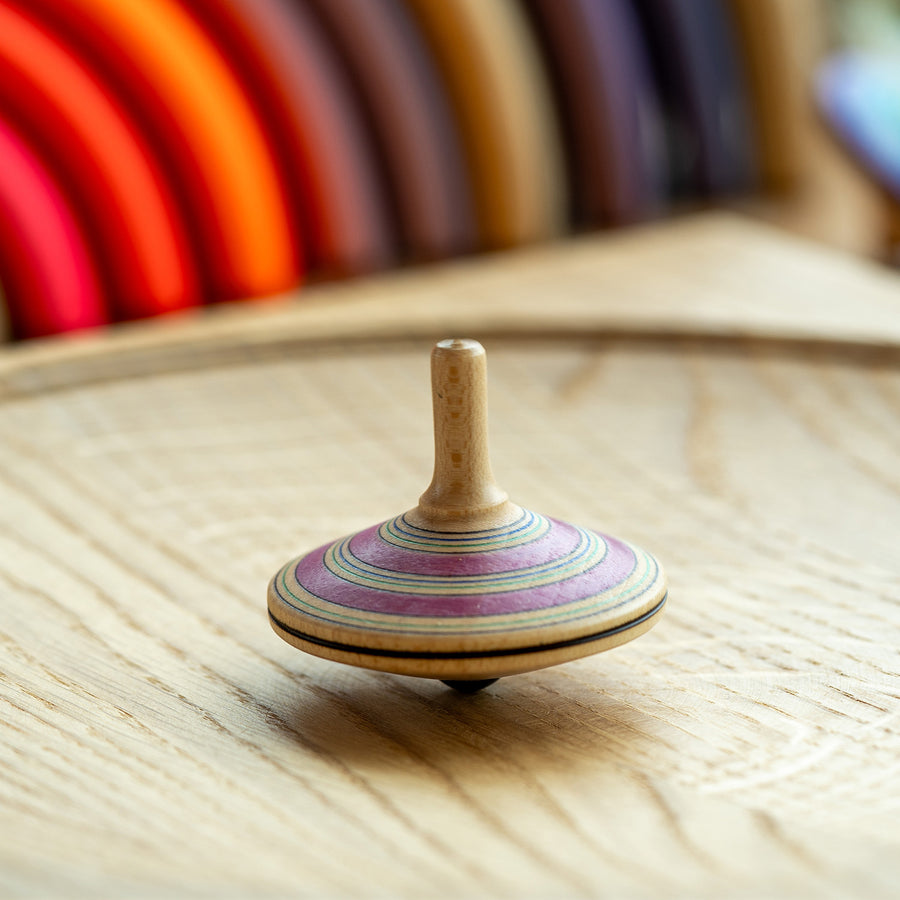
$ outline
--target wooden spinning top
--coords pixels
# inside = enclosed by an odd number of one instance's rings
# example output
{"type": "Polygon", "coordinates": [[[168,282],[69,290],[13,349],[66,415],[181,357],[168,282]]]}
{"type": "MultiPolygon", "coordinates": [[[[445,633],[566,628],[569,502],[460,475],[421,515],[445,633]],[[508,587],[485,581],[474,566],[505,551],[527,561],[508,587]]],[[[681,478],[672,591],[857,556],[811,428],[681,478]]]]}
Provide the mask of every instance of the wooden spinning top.
{"type": "Polygon", "coordinates": [[[486,357],[482,345],[472,340],[439,341],[432,353],[432,384],[435,436],[435,477],[416,508],[288,562],[272,579],[267,593],[271,627],[287,642],[314,655],[366,668],[439,679],[461,691],[474,691],[502,676],[537,669],[615,647],[649,630],[662,611],[668,591],[662,568],[650,554],[626,542],[534,513],[513,504],[493,479],[487,447],[486,357]]]}

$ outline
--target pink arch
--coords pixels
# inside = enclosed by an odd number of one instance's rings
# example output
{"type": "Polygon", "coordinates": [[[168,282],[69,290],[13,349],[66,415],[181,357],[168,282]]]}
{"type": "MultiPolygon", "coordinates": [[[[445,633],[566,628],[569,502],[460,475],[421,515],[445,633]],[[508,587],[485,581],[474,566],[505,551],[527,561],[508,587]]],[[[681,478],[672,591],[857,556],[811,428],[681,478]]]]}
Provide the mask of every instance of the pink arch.
{"type": "Polygon", "coordinates": [[[14,335],[25,338],[43,336],[65,331],[102,325],[109,320],[93,262],[76,216],[53,177],[23,138],[7,123],[0,119],[0,273],[14,335]]]}

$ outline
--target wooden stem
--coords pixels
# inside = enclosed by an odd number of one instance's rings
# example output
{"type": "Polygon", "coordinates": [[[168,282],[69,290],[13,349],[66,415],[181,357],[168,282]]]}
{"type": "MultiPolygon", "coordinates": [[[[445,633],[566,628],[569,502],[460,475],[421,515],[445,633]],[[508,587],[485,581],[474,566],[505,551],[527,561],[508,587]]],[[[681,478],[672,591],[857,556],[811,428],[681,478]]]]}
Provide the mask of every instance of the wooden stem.
{"type": "Polygon", "coordinates": [[[420,499],[418,507],[407,515],[420,527],[454,531],[478,530],[506,524],[517,516],[519,509],[509,502],[506,494],[495,482],[491,468],[488,449],[486,355],[481,343],[467,339],[450,339],[438,342],[432,351],[431,364],[435,443],[435,466],[432,482],[420,499]]]}

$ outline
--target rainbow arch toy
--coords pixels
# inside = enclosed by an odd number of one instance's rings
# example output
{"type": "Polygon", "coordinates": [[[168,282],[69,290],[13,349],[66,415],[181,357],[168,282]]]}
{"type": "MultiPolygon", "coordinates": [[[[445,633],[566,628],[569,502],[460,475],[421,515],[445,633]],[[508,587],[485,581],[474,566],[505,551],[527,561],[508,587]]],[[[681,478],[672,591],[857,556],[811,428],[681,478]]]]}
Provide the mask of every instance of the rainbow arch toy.
{"type": "MultiPolygon", "coordinates": [[[[751,134],[754,97],[744,96],[747,41],[719,40],[713,52],[699,36],[731,35],[743,28],[738,0],[679,5],[666,0],[553,0],[16,0],[0,1],[0,215],[0,286],[14,337],[24,338],[294,290],[308,280],[356,276],[398,265],[554,238],[576,229],[614,226],[660,215],[673,191],[685,191],[672,150],[672,98],[663,96],[657,76],[672,60],[659,58],[659,27],[677,12],[681,40],[675,49],[689,77],[679,87],[676,128],[695,128],[705,167],[757,172],[752,140],[743,141],[740,161],[719,145],[704,110],[727,90],[751,134]],[[713,85],[707,75],[718,64],[729,77],[713,85]]],[[[750,175],[718,180],[702,169],[688,190],[704,197],[753,183],[750,175]]]]}

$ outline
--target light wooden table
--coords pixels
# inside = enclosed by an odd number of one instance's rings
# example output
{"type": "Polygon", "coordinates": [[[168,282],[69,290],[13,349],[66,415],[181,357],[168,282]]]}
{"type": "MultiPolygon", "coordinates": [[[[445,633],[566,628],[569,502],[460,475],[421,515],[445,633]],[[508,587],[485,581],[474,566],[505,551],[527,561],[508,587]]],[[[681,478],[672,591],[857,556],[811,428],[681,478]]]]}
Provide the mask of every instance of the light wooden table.
{"type": "Polygon", "coordinates": [[[0,897],[53,897],[892,897],[900,887],[900,279],[728,216],[710,217],[309,291],[300,300],[128,328],[107,337],[15,347],[0,357],[0,897]],[[288,556],[412,506],[431,474],[428,346],[448,333],[478,337],[489,349],[494,466],[499,479],[518,503],[635,540],[662,559],[671,579],[670,609],[656,629],[630,645],[568,665],[507,679],[474,698],[455,695],[439,683],[344,668],[298,653],[271,633],[265,615],[266,580],[288,556]]]}

